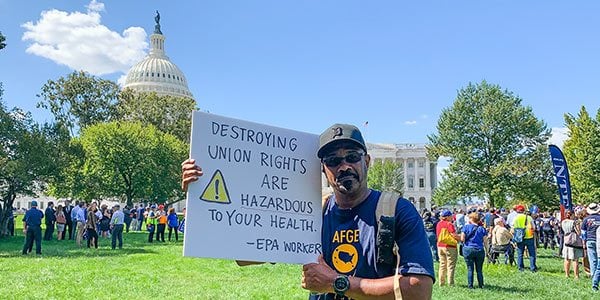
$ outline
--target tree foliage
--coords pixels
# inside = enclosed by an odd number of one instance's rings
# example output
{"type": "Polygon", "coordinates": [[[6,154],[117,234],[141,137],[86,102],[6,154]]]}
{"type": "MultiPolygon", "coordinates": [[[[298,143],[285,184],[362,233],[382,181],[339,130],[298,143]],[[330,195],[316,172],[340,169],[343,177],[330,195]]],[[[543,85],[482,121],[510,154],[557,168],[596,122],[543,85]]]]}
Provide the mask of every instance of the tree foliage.
{"type": "Polygon", "coordinates": [[[52,196],[60,198],[75,198],[81,200],[99,199],[95,188],[99,183],[82,175],[85,158],[85,153],[77,139],[72,139],[80,129],[116,118],[116,106],[118,102],[119,86],[111,81],[92,76],[84,72],[72,72],[66,77],[62,77],[57,80],[50,80],[43,86],[40,96],[44,99],[38,103],[38,107],[47,108],[54,116],[56,121],[54,145],[57,150],[54,154],[54,161],[57,166],[56,173],[48,181],[48,188],[47,193],[52,196]]]}
{"type": "Polygon", "coordinates": [[[48,125],[40,127],[34,122],[30,114],[16,108],[8,110],[2,101],[2,91],[0,87],[0,236],[7,235],[8,216],[17,195],[33,195],[42,188],[45,178],[55,172],[56,166],[51,158],[54,149],[51,142],[53,127],[48,125]]]}
{"type": "Polygon", "coordinates": [[[551,162],[547,145],[541,144],[536,146],[529,155],[523,157],[519,164],[512,164],[509,171],[515,176],[513,182],[514,186],[511,197],[511,204],[518,204],[517,202],[523,202],[535,204],[543,210],[547,211],[557,209],[560,203],[551,162]]]}
{"type": "Polygon", "coordinates": [[[377,160],[369,167],[368,178],[368,182],[371,188],[383,191],[394,191],[402,194],[404,185],[403,178],[404,175],[403,164],[399,162],[377,160]]]}
{"type": "Polygon", "coordinates": [[[115,119],[116,115],[116,106],[118,101],[119,87],[116,83],[96,77],[82,71],[70,73],[66,78],[62,77],[57,80],[48,80],[42,88],[41,94],[37,96],[43,98],[38,104],[38,106],[49,110],[54,116],[57,123],[66,127],[73,137],[81,129],[100,122],[106,122],[115,119]]]}
{"type": "Polygon", "coordinates": [[[85,153],[79,139],[75,138],[68,138],[70,139],[58,141],[56,147],[61,150],[54,154],[54,158],[55,162],[58,166],[57,172],[53,177],[49,178],[47,194],[57,198],[69,198],[88,201],[101,198],[98,192],[99,181],[89,176],[84,176],[85,153]]]}
{"type": "Polygon", "coordinates": [[[98,182],[98,187],[94,189],[103,197],[114,197],[125,200],[128,205],[132,206],[134,200],[149,200],[159,202],[164,202],[177,198],[183,198],[180,189],[180,164],[187,156],[187,146],[182,142],[172,135],[161,132],[151,125],[145,126],[138,122],[111,122],[91,126],[83,130],[80,141],[86,156],[83,168],[83,176],[89,181],[98,182]]]}
{"type": "Polygon", "coordinates": [[[596,202],[600,199],[600,109],[597,113],[594,120],[583,106],[577,116],[574,116],[569,114],[565,115],[566,126],[569,130],[569,138],[565,141],[563,149],[569,170],[572,190],[572,197],[576,203],[585,204],[596,202]]]}
{"type": "Polygon", "coordinates": [[[475,197],[487,200],[490,206],[502,206],[509,199],[527,202],[532,202],[547,196],[547,193],[531,195],[526,189],[531,185],[536,185],[536,191],[544,189],[549,183],[544,180],[552,169],[544,161],[549,159],[547,154],[543,159],[538,149],[549,139],[550,133],[543,122],[537,119],[530,108],[522,105],[522,100],[509,91],[483,81],[479,84],[471,84],[460,90],[452,106],[443,110],[437,125],[437,133],[429,136],[428,154],[435,160],[441,156],[450,157],[449,167],[443,171],[443,180],[434,195],[434,201],[440,204],[455,202],[458,198],[475,197]],[[528,185],[526,180],[533,180],[528,185]]]}
{"type": "Polygon", "coordinates": [[[5,44],[6,39],[4,35],[3,35],[1,31],[0,34],[0,50],[4,49],[6,46],[6,42],[5,44]]]}
{"type": "Polygon", "coordinates": [[[67,137],[56,142],[62,151],[57,151],[55,160],[59,168],[57,175],[50,179],[48,192],[51,196],[89,200],[111,197],[122,197],[129,205],[134,200],[169,200],[182,197],[179,189],[180,163],[186,156],[187,146],[180,141],[189,141],[191,122],[191,112],[195,107],[194,99],[165,96],[158,96],[154,93],[137,93],[131,90],[120,91],[118,86],[113,82],[95,77],[83,72],[74,72],[55,81],[50,80],[43,86],[38,106],[48,109],[54,115],[58,128],[66,128],[67,137]],[[178,142],[171,141],[173,135],[179,138],[178,142]],[[80,131],[83,136],[77,137],[80,131]],[[82,132],[87,132],[85,138],[82,132]]]}
{"type": "Polygon", "coordinates": [[[182,141],[189,142],[191,125],[191,113],[196,108],[196,104],[194,100],[190,98],[169,96],[160,96],[155,93],[139,93],[127,88],[119,96],[118,112],[120,120],[129,121],[139,121],[143,124],[148,125],[153,125],[160,130],[178,137],[182,141]]]}

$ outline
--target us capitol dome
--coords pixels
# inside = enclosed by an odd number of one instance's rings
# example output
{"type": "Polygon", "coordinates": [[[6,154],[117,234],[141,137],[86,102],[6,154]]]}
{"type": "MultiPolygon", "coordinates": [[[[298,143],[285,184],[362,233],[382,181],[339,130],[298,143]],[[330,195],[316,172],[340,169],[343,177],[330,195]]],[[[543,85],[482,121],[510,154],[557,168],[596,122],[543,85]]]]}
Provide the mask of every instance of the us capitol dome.
{"type": "Polygon", "coordinates": [[[166,95],[179,97],[194,98],[188,87],[187,81],[182,71],[173,63],[169,59],[165,54],[164,45],[165,38],[161,31],[160,24],[160,15],[157,10],[155,18],[156,23],[154,33],[150,36],[151,46],[149,54],[141,61],[134,65],[128,72],[123,89],[130,88],[138,92],[155,92],[159,95],[166,95]]]}

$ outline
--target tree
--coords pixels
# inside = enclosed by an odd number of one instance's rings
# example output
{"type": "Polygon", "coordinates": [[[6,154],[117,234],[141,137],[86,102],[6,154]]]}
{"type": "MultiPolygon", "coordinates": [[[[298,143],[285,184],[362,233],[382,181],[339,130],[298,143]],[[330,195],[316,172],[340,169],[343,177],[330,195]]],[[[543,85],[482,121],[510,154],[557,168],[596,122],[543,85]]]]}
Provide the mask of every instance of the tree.
{"type": "MultiPolygon", "coordinates": [[[[430,144],[427,148],[430,156],[436,160],[441,156],[451,157],[449,167],[443,171],[443,180],[440,184],[439,192],[435,192],[434,199],[439,205],[458,200],[450,197],[477,197],[487,200],[489,206],[503,205],[509,199],[531,202],[532,198],[521,198],[525,195],[521,177],[533,180],[543,180],[533,175],[534,170],[545,170],[547,166],[532,158],[536,154],[536,149],[545,143],[550,136],[550,132],[543,121],[537,120],[530,107],[526,107],[521,104],[522,100],[509,91],[483,81],[479,84],[470,84],[459,91],[452,107],[443,110],[437,125],[437,133],[429,136],[430,144]],[[534,164],[524,169],[527,163],[534,164]]],[[[540,181],[535,183],[543,185],[540,181]]]]}
{"type": "Polygon", "coordinates": [[[69,198],[87,201],[91,201],[100,197],[97,191],[99,190],[99,181],[89,176],[84,176],[85,153],[79,139],[75,138],[69,138],[67,132],[67,139],[57,139],[55,145],[59,150],[55,152],[54,159],[57,166],[57,171],[53,176],[49,178],[47,194],[57,198],[69,198]]]}
{"type": "Polygon", "coordinates": [[[38,107],[49,109],[56,119],[53,144],[56,149],[54,161],[57,165],[56,173],[48,179],[48,194],[60,198],[74,198],[82,200],[90,200],[98,198],[95,188],[99,183],[82,175],[85,158],[81,144],[75,139],[71,139],[81,129],[94,124],[111,120],[116,118],[116,107],[118,100],[119,89],[118,85],[111,81],[92,76],[81,71],[69,74],[66,78],[62,77],[55,81],[49,80],[43,87],[40,95],[43,99],[38,103],[38,107]]]}
{"type": "Polygon", "coordinates": [[[569,138],[564,142],[563,150],[569,169],[571,183],[573,200],[581,204],[588,204],[592,202],[596,202],[600,197],[600,109],[597,113],[595,119],[590,116],[585,107],[582,107],[578,115],[574,116],[569,114],[565,115],[565,119],[566,125],[569,130],[569,138]]]}
{"type": "Polygon", "coordinates": [[[138,122],[111,122],[89,126],[83,130],[80,141],[85,153],[85,163],[83,167],[83,174],[87,181],[93,181],[98,183],[97,192],[101,197],[115,197],[124,199],[131,208],[134,200],[140,201],[144,199],[160,202],[182,198],[183,194],[180,189],[180,163],[187,157],[187,146],[175,137],[169,134],[163,133],[151,125],[145,126],[138,122]]]}
{"type": "Polygon", "coordinates": [[[196,108],[196,104],[194,100],[190,98],[169,96],[160,96],[155,93],[139,93],[127,88],[119,96],[119,102],[117,108],[120,119],[126,121],[139,121],[146,125],[153,125],[160,130],[178,137],[182,141],[189,142],[191,125],[191,113],[196,108]]]}
{"type": "Polygon", "coordinates": [[[515,187],[511,192],[510,197],[516,203],[518,201],[525,201],[529,203],[536,204],[541,210],[548,211],[557,209],[560,203],[557,186],[556,186],[553,169],[551,162],[547,145],[540,144],[527,156],[523,157],[519,164],[511,164],[509,167],[511,174],[515,174],[513,183],[515,187]]]}
{"type": "Polygon", "coordinates": [[[397,192],[402,194],[404,185],[403,178],[404,174],[403,165],[399,162],[377,160],[369,167],[368,178],[368,182],[371,188],[384,191],[390,191],[397,192]]]}
{"type": "Polygon", "coordinates": [[[5,40],[6,40],[5,36],[4,36],[1,31],[0,34],[0,50],[4,49],[6,46],[5,40]]]}
{"type": "Polygon", "coordinates": [[[3,92],[0,88],[0,236],[6,236],[8,232],[7,228],[9,215],[17,195],[33,195],[43,188],[45,177],[52,173],[56,167],[50,156],[53,152],[48,141],[52,127],[48,125],[41,127],[34,123],[30,114],[16,108],[9,110],[5,107],[1,98],[3,92]]]}
{"type": "Polygon", "coordinates": [[[56,122],[66,127],[73,137],[81,129],[100,122],[104,122],[112,120],[116,118],[116,105],[118,101],[119,87],[116,83],[90,75],[82,71],[70,73],[66,78],[62,77],[55,81],[49,80],[42,88],[41,94],[37,96],[44,98],[38,104],[38,106],[49,110],[55,116],[56,122]]]}

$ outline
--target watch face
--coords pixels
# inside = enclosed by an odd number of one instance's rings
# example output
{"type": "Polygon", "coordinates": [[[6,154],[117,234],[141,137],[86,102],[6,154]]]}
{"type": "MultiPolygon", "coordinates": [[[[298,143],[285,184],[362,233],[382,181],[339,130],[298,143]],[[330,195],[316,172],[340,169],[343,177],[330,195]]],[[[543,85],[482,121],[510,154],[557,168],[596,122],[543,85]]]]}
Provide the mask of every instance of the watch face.
{"type": "Polygon", "coordinates": [[[348,290],[349,286],[349,281],[347,277],[343,276],[340,276],[336,278],[334,282],[334,288],[336,291],[337,292],[344,292],[348,290]]]}

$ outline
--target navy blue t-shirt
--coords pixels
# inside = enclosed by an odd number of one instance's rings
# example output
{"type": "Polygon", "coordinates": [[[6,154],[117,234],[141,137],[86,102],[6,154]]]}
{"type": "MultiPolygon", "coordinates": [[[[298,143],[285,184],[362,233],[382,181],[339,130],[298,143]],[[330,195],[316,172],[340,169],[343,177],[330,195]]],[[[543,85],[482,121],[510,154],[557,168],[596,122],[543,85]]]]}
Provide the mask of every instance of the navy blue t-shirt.
{"type": "Polygon", "coordinates": [[[586,241],[597,241],[596,233],[596,229],[600,226],[600,215],[598,214],[593,214],[584,218],[582,225],[582,230],[586,231],[585,237],[586,235],[586,241]]]}
{"type": "Polygon", "coordinates": [[[27,225],[28,226],[34,227],[38,227],[41,225],[41,221],[44,216],[43,212],[34,207],[28,210],[27,210],[24,216],[24,221],[27,225]]]}
{"type": "MultiPolygon", "coordinates": [[[[372,279],[379,278],[377,274],[376,260],[377,256],[376,239],[378,229],[375,212],[381,192],[372,190],[367,199],[357,206],[351,209],[339,209],[332,196],[324,209],[322,236],[323,257],[327,264],[340,274],[372,279]]],[[[426,275],[435,280],[432,256],[422,220],[413,204],[401,197],[396,204],[395,219],[396,225],[395,240],[399,248],[400,264],[398,271],[401,275],[426,275]]],[[[336,294],[318,295],[313,294],[309,298],[315,300],[332,299],[336,294]]]]}

